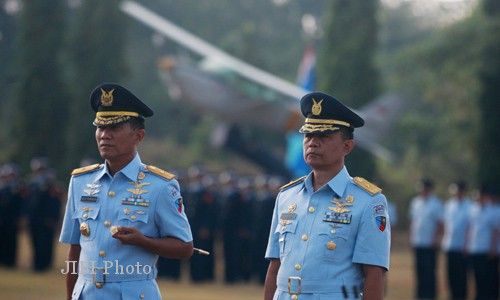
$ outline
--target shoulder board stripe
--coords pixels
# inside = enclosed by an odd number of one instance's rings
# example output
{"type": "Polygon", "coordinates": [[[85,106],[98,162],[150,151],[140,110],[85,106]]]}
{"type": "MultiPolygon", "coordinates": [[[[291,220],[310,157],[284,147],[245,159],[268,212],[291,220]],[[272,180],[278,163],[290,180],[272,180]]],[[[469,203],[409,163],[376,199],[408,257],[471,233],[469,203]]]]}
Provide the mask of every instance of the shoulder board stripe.
{"type": "Polygon", "coordinates": [[[168,180],[171,180],[175,178],[175,175],[159,168],[151,165],[146,165],[146,169],[152,173],[160,177],[164,178],[168,180]]]}
{"type": "Polygon", "coordinates": [[[373,196],[374,195],[381,192],[382,190],[381,188],[361,177],[354,177],[353,179],[354,183],[367,192],[373,196]]]}
{"type": "Polygon", "coordinates": [[[289,183],[286,184],[281,187],[280,186],[280,191],[283,191],[301,183],[305,180],[306,176],[304,176],[289,182],[289,183]]]}
{"type": "Polygon", "coordinates": [[[80,175],[88,173],[96,170],[101,168],[101,164],[95,164],[91,165],[74,169],[71,173],[72,176],[76,175],[80,175]]]}

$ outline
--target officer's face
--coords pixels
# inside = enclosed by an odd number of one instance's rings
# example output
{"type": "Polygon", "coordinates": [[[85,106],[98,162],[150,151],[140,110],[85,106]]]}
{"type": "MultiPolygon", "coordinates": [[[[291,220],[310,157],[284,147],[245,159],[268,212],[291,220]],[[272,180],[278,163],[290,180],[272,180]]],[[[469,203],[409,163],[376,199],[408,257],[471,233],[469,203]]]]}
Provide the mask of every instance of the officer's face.
{"type": "Polygon", "coordinates": [[[96,139],[99,152],[102,158],[112,162],[115,161],[127,160],[135,155],[136,147],[143,138],[145,133],[144,129],[134,129],[128,122],[110,126],[99,126],[96,130],[96,139]]]}
{"type": "Polygon", "coordinates": [[[303,145],[304,158],[307,164],[314,170],[333,170],[340,169],[343,165],[345,156],[351,152],[354,146],[354,141],[351,139],[344,139],[338,130],[335,132],[330,134],[318,133],[309,133],[304,136],[303,145]]]}

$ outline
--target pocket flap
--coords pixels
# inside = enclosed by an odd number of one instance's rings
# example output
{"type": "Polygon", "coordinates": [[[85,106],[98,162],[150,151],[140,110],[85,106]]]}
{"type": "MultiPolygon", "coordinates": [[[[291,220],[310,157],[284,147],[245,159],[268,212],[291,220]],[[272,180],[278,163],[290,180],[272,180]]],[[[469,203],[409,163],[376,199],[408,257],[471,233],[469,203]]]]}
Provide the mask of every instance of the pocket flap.
{"type": "Polygon", "coordinates": [[[279,224],[276,229],[275,232],[276,233],[284,234],[285,233],[295,233],[297,225],[298,222],[295,220],[290,223],[286,225],[283,225],[279,224]]]}
{"type": "Polygon", "coordinates": [[[84,205],[77,207],[76,212],[73,216],[73,219],[81,219],[86,220],[90,219],[95,220],[99,214],[100,206],[95,206],[84,205]]]}
{"type": "Polygon", "coordinates": [[[142,207],[137,208],[133,208],[129,206],[122,208],[119,213],[118,219],[121,220],[128,220],[132,222],[140,222],[147,223],[148,219],[148,210],[142,207]]]}

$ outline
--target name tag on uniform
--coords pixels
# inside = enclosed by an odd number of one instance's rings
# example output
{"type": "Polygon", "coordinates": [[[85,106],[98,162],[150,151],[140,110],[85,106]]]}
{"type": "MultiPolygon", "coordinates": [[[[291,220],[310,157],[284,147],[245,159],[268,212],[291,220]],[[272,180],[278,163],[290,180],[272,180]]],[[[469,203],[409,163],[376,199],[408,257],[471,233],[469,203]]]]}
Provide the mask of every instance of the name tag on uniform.
{"type": "Polygon", "coordinates": [[[81,197],[80,201],[85,202],[97,202],[98,198],[95,196],[81,196],[81,197]]]}
{"type": "Polygon", "coordinates": [[[280,217],[281,220],[295,220],[297,218],[297,214],[295,213],[282,213],[280,217]]]}
{"type": "Polygon", "coordinates": [[[335,223],[344,224],[350,224],[352,219],[352,215],[348,213],[339,213],[328,211],[327,211],[323,220],[325,222],[335,223]]]}

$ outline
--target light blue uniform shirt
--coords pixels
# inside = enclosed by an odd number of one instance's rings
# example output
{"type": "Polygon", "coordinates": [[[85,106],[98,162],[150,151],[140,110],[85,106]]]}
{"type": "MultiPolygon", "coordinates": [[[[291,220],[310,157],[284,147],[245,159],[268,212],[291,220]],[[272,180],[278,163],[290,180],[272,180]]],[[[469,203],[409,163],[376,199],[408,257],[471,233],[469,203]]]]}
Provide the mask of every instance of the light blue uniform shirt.
{"type": "MultiPolygon", "coordinates": [[[[470,229],[468,246],[467,246],[469,254],[486,254],[490,252],[493,236],[494,233],[500,231],[500,212],[497,205],[489,203],[483,206],[476,202],[472,206],[470,213],[470,229]]],[[[497,240],[496,250],[498,255],[499,245],[500,241],[497,240]]]]}
{"type": "Polygon", "coordinates": [[[113,299],[162,299],[155,280],[157,272],[156,267],[157,255],[137,246],[123,244],[112,236],[111,230],[112,226],[136,227],[146,236],[153,238],[173,237],[186,242],[192,241],[191,230],[183,208],[178,182],[174,179],[168,180],[149,171],[136,153],[135,158],[113,177],[108,171],[106,164],[91,172],[72,176],[69,186],[66,210],[59,242],[70,244],[77,244],[81,245],[80,262],[80,272],[72,294],[74,299],[92,300],[113,299]],[[80,230],[82,224],[87,224],[89,233],[85,236],[80,230]],[[96,288],[95,281],[105,282],[102,288],[96,288]]]}
{"type": "Polygon", "coordinates": [[[396,228],[398,220],[398,213],[396,205],[394,205],[394,203],[388,200],[387,199],[388,211],[389,217],[391,225],[391,228],[396,228]]]}
{"type": "Polygon", "coordinates": [[[444,206],[444,234],[442,242],[442,249],[447,252],[450,251],[460,252],[465,250],[466,244],[466,239],[469,221],[470,210],[472,203],[470,199],[466,198],[460,200],[454,197],[449,199],[444,206]]]}
{"type": "Polygon", "coordinates": [[[433,195],[431,195],[426,199],[420,196],[415,197],[411,202],[410,209],[411,228],[410,237],[410,242],[413,247],[433,247],[434,239],[439,222],[440,224],[443,220],[443,205],[440,199],[433,195]]]}
{"type": "Polygon", "coordinates": [[[265,256],[268,259],[280,259],[281,264],[277,277],[277,288],[274,299],[290,299],[288,284],[290,279],[291,293],[296,292],[300,285],[301,293],[298,298],[302,300],[313,299],[356,299],[355,294],[359,296],[363,288],[363,276],[362,265],[366,264],[389,268],[390,239],[390,228],[387,211],[386,197],[380,193],[370,194],[355,183],[344,167],[337,175],[324,186],[315,192],[312,183],[312,173],[295,185],[284,189],[278,194],[274,210],[269,240],[265,256]]]}

